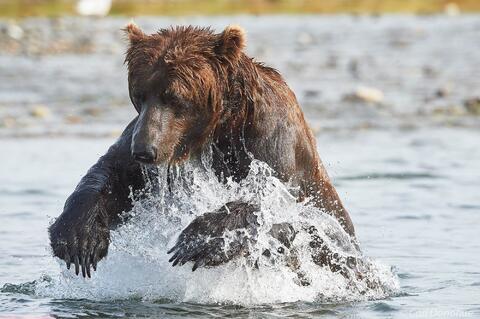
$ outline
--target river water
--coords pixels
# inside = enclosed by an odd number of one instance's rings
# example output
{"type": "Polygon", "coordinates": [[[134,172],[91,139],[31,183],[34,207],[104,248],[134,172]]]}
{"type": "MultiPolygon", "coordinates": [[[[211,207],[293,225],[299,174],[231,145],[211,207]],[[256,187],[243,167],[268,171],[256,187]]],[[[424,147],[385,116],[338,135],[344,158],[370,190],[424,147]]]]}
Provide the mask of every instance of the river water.
{"type": "MultiPolygon", "coordinates": [[[[277,66],[294,88],[316,133],[319,153],[353,219],[362,251],[383,270],[379,274],[391,289],[384,295],[372,295],[368,298],[347,298],[338,278],[327,278],[318,294],[337,298],[313,298],[310,291],[284,291],[281,280],[265,285],[265,278],[252,276],[258,285],[245,289],[227,280],[245,281],[245,273],[236,269],[224,269],[220,272],[188,272],[182,268],[163,268],[164,254],[152,259],[155,249],[141,232],[114,237],[116,248],[89,281],[72,276],[50,253],[46,228],[61,211],[65,200],[83,174],[114,141],[133,113],[128,104],[121,61],[112,59],[121,54],[121,45],[106,50],[107,33],[115,40],[115,28],[126,21],[116,19],[101,20],[93,24],[101,36],[82,53],[70,51],[67,40],[58,52],[17,52],[13,43],[9,51],[1,54],[0,114],[4,122],[0,128],[2,153],[0,178],[0,316],[87,317],[196,317],[274,318],[278,317],[329,318],[480,318],[480,241],[478,236],[480,220],[480,136],[478,118],[462,109],[462,101],[479,94],[477,53],[479,17],[469,16],[450,20],[445,17],[319,18],[237,17],[251,32],[252,52],[277,66]],[[353,91],[357,84],[378,87],[385,93],[384,101],[377,103],[352,102],[343,96],[353,91]],[[39,104],[47,104],[50,114],[40,119],[28,114],[39,104]],[[132,247],[137,251],[120,250],[126,239],[135,239],[146,244],[132,247]],[[272,39],[265,36],[275,27],[284,27],[285,37],[272,39]],[[88,77],[106,78],[104,86],[88,82],[88,77]],[[290,58],[297,51],[303,58],[293,63],[290,58]],[[434,97],[436,89],[443,89],[442,97],[434,97]],[[39,71],[34,64],[40,61],[45,65],[39,71]],[[455,33],[455,40],[441,42],[455,33]],[[156,284],[166,282],[169,286],[160,287],[156,284]],[[47,83],[56,78],[58,85],[47,83]],[[440,51],[440,43],[449,50],[440,51]],[[103,60],[103,68],[94,68],[103,60]],[[37,75],[44,81],[34,81],[37,75]]],[[[227,23],[229,18],[194,18],[194,23],[219,25],[227,23]]],[[[176,20],[145,18],[138,23],[151,27],[157,22],[162,25],[176,20]]],[[[46,21],[26,21],[22,26],[28,35],[28,25],[38,24],[49,30],[46,21]]],[[[66,20],[66,24],[91,25],[82,20],[66,20]]]]}
{"type": "MultiPolygon", "coordinates": [[[[2,204],[0,229],[1,243],[0,279],[3,286],[0,301],[1,311],[20,315],[39,314],[66,316],[97,316],[206,317],[210,316],[267,317],[283,316],[368,318],[377,317],[466,317],[477,318],[480,314],[480,286],[478,229],[480,205],[478,194],[479,189],[480,153],[478,146],[479,132],[467,129],[430,129],[381,131],[373,130],[350,133],[327,133],[318,136],[319,149],[340,193],[351,213],[364,253],[382,263],[393,267],[400,285],[398,292],[383,300],[339,303],[292,302],[252,306],[212,305],[163,301],[139,296],[116,300],[57,299],[38,295],[32,282],[59,275],[60,267],[48,251],[46,228],[51,218],[60,212],[65,198],[88,167],[112,143],[112,139],[41,138],[4,140],[1,145],[9,155],[2,160],[1,176],[3,183],[0,197],[2,204]]],[[[134,290],[137,275],[133,268],[130,274],[120,273],[121,279],[134,290]]]]}

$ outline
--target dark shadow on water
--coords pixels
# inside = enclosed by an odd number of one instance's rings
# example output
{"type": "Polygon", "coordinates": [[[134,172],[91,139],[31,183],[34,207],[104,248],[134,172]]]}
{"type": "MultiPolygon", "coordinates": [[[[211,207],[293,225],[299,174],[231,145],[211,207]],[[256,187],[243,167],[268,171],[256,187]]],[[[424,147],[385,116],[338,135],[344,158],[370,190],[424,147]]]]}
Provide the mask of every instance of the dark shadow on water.
{"type": "Polygon", "coordinates": [[[480,210],[480,205],[472,204],[460,204],[458,205],[454,204],[450,204],[449,206],[454,208],[458,208],[464,210],[480,210]]]}
{"type": "Polygon", "coordinates": [[[397,307],[393,307],[393,306],[385,302],[375,302],[371,307],[373,311],[385,313],[386,312],[395,312],[399,310],[397,307]]]}

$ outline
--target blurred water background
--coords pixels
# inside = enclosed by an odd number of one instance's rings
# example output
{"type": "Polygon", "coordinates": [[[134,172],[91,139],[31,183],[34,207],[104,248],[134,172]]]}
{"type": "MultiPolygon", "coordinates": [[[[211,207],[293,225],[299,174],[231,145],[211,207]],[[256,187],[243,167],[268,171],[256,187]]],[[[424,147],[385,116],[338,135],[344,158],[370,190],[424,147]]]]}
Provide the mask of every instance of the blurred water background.
{"type": "Polygon", "coordinates": [[[105,317],[226,317],[265,318],[275,317],[374,318],[476,318],[480,316],[480,241],[478,236],[480,219],[480,21],[478,1],[334,1],[330,2],[258,1],[214,1],[203,7],[188,1],[148,2],[114,1],[108,17],[84,17],[75,15],[75,4],[67,1],[0,1],[0,178],[0,302],[0,316],[105,317]],[[58,299],[36,293],[34,286],[59,272],[59,265],[50,255],[46,230],[49,222],[61,212],[64,201],[80,178],[115,139],[135,113],[129,102],[125,67],[123,63],[126,41],[120,30],[132,17],[147,33],[174,24],[208,25],[219,31],[229,24],[240,24],[246,29],[248,38],[247,50],[250,55],[278,69],[294,90],[317,137],[319,152],[354,221],[362,248],[367,255],[393,267],[399,279],[400,292],[384,300],[337,303],[308,302],[302,301],[251,306],[204,304],[137,297],[114,300],[58,299]]]}

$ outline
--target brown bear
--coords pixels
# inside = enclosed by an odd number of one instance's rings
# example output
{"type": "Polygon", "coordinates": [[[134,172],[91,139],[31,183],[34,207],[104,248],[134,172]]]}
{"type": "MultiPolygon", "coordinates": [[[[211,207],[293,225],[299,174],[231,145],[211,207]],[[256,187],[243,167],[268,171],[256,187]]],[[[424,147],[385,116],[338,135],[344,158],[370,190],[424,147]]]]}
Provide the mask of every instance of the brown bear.
{"type": "MultiPolygon", "coordinates": [[[[245,33],[240,27],[230,26],[220,33],[215,33],[209,28],[182,26],[163,29],[151,35],[144,34],[135,24],[129,24],[125,29],[130,42],[125,61],[128,66],[129,95],[138,115],[127,127],[119,139],[86,174],[66,202],[63,212],[49,228],[50,239],[54,255],[65,260],[68,269],[73,262],[77,273],[90,277],[90,266],[95,270],[98,261],[108,254],[109,230],[121,223],[119,215],[132,208],[131,192],[146,187],[141,168],[163,163],[173,165],[186,161],[195,161],[206,147],[212,150],[212,168],[219,180],[224,181],[229,177],[238,182],[247,176],[252,159],[268,163],[281,181],[297,187],[298,191],[295,195],[299,202],[309,198],[311,204],[334,216],[348,234],[354,238],[354,228],[352,222],[324,168],[318,155],[314,136],[307,124],[294,94],[277,71],[253,60],[245,54],[245,33]]],[[[222,256],[212,246],[210,252],[199,253],[192,242],[199,242],[202,234],[221,234],[223,230],[255,224],[255,218],[248,218],[258,207],[248,203],[227,203],[225,207],[196,219],[181,235],[172,250],[174,264],[195,261],[194,268],[220,264],[238,255],[242,249],[241,243],[222,256]]],[[[280,226],[271,233],[285,243],[295,235],[288,225],[280,226]]],[[[329,264],[332,257],[326,255],[317,257],[319,264],[329,264]]]]}

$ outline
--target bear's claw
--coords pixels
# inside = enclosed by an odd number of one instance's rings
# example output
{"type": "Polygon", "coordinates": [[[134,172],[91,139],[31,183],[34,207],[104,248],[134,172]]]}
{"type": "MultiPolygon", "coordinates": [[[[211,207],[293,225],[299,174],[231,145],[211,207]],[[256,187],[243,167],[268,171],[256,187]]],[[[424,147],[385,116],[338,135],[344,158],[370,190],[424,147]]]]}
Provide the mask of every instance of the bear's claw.
{"type": "MultiPolygon", "coordinates": [[[[63,256],[56,253],[57,249],[54,249],[54,254],[65,261],[67,269],[70,269],[73,262],[75,269],[75,274],[78,275],[81,273],[83,277],[91,278],[91,269],[93,268],[94,271],[96,271],[98,261],[102,258],[107,255],[107,250],[104,239],[99,241],[104,242],[100,246],[104,246],[103,251],[100,255],[96,253],[97,249],[86,249],[80,254],[74,254],[73,257],[67,251],[63,256]]],[[[74,247],[76,246],[71,246],[70,251],[79,250],[74,247]]],[[[64,247],[63,250],[67,250],[67,245],[61,245],[64,247]]]]}
{"type": "Polygon", "coordinates": [[[109,242],[109,231],[107,226],[99,215],[94,218],[89,218],[87,224],[75,220],[59,218],[49,229],[52,249],[55,256],[64,260],[67,268],[70,269],[72,264],[75,266],[75,274],[79,275],[81,271],[83,277],[91,278],[91,268],[96,271],[98,261],[107,255],[109,242]]]}
{"type": "Polygon", "coordinates": [[[176,245],[177,249],[173,257],[169,259],[173,267],[177,265],[182,266],[188,262],[194,262],[192,269],[194,272],[198,267],[209,266],[215,266],[228,261],[240,253],[240,246],[237,245],[237,249],[229,247],[225,253],[224,249],[225,245],[223,238],[203,239],[204,240],[190,238],[182,242],[176,245]],[[192,239],[192,243],[188,243],[189,239],[192,239]]]}
{"type": "Polygon", "coordinates": [[[241,202],[230,202],[215,212],[207,213],[194,219],[182,232],[179,236],[176,243],[172,248],[168,250],[168,254],[174,253],[168,262],[172,262],[172,266],[183,265],[188,262],[195,262],[191,270],[194,271],[200,267],[211,266],[216,266],[229,261],[245,252],[249,240],[251,240],[256,227],[250,227],[257,224],[255,213],[258,209],[258,206],[241,202]]]}

